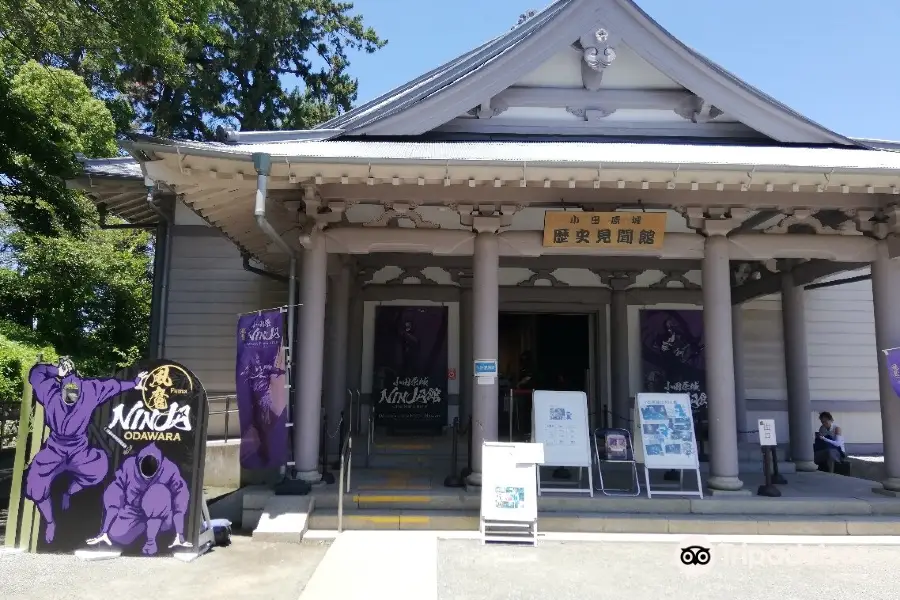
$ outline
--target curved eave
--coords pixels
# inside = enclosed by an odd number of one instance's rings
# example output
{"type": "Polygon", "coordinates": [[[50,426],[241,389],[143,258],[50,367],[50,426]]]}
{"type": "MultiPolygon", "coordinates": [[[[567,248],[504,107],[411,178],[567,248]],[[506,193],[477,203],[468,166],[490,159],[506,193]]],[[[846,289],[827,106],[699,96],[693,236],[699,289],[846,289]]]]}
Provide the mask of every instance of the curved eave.
{"type": "Polygon", "coordinates": [[[105,205],[108,213],[136,225],[152,225],[158,223],[159,215],[147,201],[147,190],[139,163],[130,157],[110,159],[86,159],[81,161],[84,169],[83,173],[74,179],[66,182],[67,187],[83,191],[97,206],[105,205]]]}
{"type": "Polygon", "coordinates": [[[678,83],[762,134],[783,143],[818,144],[860,147],[859,143],[815,123],[755,88],[683,44],[629,0],[568,0],[555,3],[515,30],[372,101],[324,124],[323,128],[343,128],[346,136],[385,136],[422,135],[448,122],[512,85],[585,32],[603,26],[618,36],[645,60],[678,83]]]}

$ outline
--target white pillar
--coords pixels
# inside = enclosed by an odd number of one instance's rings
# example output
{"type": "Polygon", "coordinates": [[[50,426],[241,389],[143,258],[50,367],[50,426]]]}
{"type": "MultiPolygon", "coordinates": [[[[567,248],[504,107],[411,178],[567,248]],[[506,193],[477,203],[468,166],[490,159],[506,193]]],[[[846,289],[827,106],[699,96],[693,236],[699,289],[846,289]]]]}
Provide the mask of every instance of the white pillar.
{"type": "Polygon", "coordinates": [[[886,479],[882,483],[884,489],[896,493],[900,493],[900,412],[900,402],[890,382],[890,377],[882,350],[900,347],[900,315],[896,308],[897,299],[900,298],[900,262],[890,257],[887,239],[878,243],[876,260],[871,264],[874,310],[876,347],[879,377],[879,390],[883,436],[883,447],[885,474],[886,479]]]}
{"type": "MultiPolygon", "coordinates": [[[[499,240],[494,232],[478,232],[475,238],[473,262],[473,345],[474,359],[497,359],[499,343],[499,240]]],[[[487,441],[498,441],[498,401],[499,387],[496,377],[492,385],[473,385],[472,472],[467,479],[468,483],[481,486],[482,456],[482,442],[487,441]]]]}
{"type": "Polygon", "coordinates": [[[295,467],[299,478],[309,481],[319,481],[321,476],[318,470],[321,418],[322,385],[327,277],[327,257],[324,234],[316,228],[311,235],[308,246],[303,252],[303,280],[301,286],[301,301],[298,340],[299,357],[295,404],[293,442],[295,467]]]}
{"type": "Polygon", "coordinates": [[[816,471],[817,467],[813,461],[813,449],[810,437],[811,433],[812,413],[810,397],[804,298],[804,289],[796,285],[792,273],[788,271],[781,274],[783,335],[786,378],[788,397],[788,414],[791,458],[798,471],[816,471]]]}
{"type": "Polygon", "coordinates": [[[736,419],[739,441],[749,441],[749,434],[743,433],[752,429],[747,422],[746,391],[744,372],[744,347],[743,324],[743,309],[741,304],[732,305],[732,326],[735,391],[736,419]]]}
{"type": "Polygon", "coordinates": [[[722,235],[709,235],[706,239],[702,275],[703,312],[707,377],[710,454],[710,475],[706,484],[713,490],[736,491],[743,489],[743,483],[739,478],[732,329],[731,298],[729,255],[729,241],[722,235]]]}
{"type": "MultiPolygon", "coordinates": [[[[350,266],[343,263],[332,281],[332,295],[329,299],[331,317],[328,334],[329,344],[328,362],[326,368],[328,382],[326,410],[328,417],[329,453],[334,457],[340,450],[341,439],[338,434],[341,415],[345,410],[348,401],[347,388],[347,368],[349,316],[351,286],[352,282],[350,266]]],[[[349,414],[344,416],[349,420],[349,414]]]]}

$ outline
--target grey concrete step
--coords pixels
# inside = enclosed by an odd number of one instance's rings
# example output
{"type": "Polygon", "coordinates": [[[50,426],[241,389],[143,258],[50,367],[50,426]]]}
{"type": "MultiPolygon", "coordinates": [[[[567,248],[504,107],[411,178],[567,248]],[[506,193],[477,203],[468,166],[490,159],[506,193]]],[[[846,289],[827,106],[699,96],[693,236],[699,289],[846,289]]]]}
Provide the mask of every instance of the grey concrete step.
{"type": "MultiPolygon", "coordinates": [[[[538,515],[538,530],[546,532],[613,533],[665,533],[711,535],[828,535],[833,536],[856,535],[900,535],[900,517],[860,515],[836,516],[734,515],[675,515],[655,513],[638,514],[561,512],[538,515]]],[[[345,530],[372,529],[395,530],[477,531],[479,527],[479,515],[476,511],[400,510],[367,511],[356,510],[344,512],[342,525],[345,530]]],[[[336,530],[338,525],[337,511],[316,509],[309,518],[310,530],[336,530]]]]}

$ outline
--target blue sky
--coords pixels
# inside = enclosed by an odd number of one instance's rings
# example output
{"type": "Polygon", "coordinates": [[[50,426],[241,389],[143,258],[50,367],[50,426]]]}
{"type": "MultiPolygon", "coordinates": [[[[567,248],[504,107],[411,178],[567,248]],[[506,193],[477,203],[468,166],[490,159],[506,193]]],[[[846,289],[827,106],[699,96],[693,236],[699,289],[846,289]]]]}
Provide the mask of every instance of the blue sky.
{"type": "MultiPolygon", "coordinates": [[[[675,36],[746,81],[821,124],[848,136],[900,140],[900,80],[897,36],[900,31],[900,2],[887,0],[659,0],[638,0],[638,4],[675,36]]],[[[367,101],[509,29],[526,9],[541,9],[551,0],[354,0],[355,10],[390,43],[374,55],[352,55],[351,71],[360,81],[358,104],[367,101]]]]}

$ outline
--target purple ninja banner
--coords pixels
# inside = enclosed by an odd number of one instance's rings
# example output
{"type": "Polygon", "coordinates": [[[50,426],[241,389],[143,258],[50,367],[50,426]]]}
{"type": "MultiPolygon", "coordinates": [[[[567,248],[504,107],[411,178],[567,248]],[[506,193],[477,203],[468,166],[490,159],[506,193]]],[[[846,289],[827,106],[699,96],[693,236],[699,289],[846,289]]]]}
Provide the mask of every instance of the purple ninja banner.
{"type": "Polygon", "coordinates": [[[36,364],[27,376],[31,394],[23,399],[23,409],[34,415],[35,425],[20,433],[8,525],[16,534],[6,536],[18,546],[38,552],[67,553],[79,550],[99,550],[151,556],[163,555],[198,547],[202,515],[202,491],[208,412],[206,393],[200,381],[183,365],[163,360],[143,361],[110,377],[96,378],[80,376],[70,358],[61,358],[57,364],[36,364]]]}
{"type": "Polygon", "coordinates": [[[690,394],[695,431],[702,432],[708,419],[707,410],[705,347],[703,332],[703,316],[701,310],[648,309],[640,312],[641,359],[642,365],[643,391],[659,393],[686,393],[690,394]]]}
{"type": "Polygon", "coordinates": [[[236,387],[241,433],[240,461],[243,468],[250,469],[278,468],[284,466],[287,460],[287,395],[284,346],[284,312],[274,310],[240,316],[238,324],[236,379],[236,387]]]}
{"type": "Polygon", "coordinates": [[[896,395],[900,398],[900,348],[891,348],[893,349],[882,350],[885,356],[886,365],[889,379],[892,387],[896,395]]]}
{"type": "Polygon", "coordinates": [[[448,408],[447,394],[448,344],[448,312],[446,307],[398,306],[377,306],[375,317],[375,333],[373,398],[376,421],[394,428],[438,428],[446,425],[448,408]]]}

